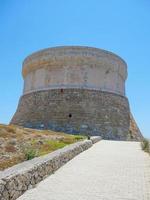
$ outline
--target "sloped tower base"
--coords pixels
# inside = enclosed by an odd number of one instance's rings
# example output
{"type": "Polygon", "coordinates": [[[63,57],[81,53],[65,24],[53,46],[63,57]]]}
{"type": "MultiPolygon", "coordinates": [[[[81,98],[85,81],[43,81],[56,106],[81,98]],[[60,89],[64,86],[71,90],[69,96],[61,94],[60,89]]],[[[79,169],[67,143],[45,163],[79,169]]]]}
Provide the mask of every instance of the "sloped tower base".
{"type": "Polygon", "coordinates": [[[62,90],[48,90],[36,92],[29,94],[24,95],[20,100],[19,106],[16,113],[10,123],[15,124],[30,128],[41,129],[48,129],[65,132],[71,134],[96,135],[100,135],[103,139],[122,140],[141,140],[138,134],[136,135],[134,130],[130,131],[130,120],[128,100],[124,97],[110,93],[90,90],[70,89],[66,89],[62,90]]]}

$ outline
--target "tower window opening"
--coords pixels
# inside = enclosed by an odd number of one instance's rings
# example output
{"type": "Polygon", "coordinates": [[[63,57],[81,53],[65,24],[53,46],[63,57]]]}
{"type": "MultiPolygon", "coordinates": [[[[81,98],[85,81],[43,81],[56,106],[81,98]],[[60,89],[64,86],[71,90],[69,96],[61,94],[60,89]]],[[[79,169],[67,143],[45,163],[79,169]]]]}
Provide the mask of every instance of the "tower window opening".
{"type": "Polygon", "coordinates": [[[72,118],[72,114],[70,112],[69,117],[70,118],[72,118]]]}

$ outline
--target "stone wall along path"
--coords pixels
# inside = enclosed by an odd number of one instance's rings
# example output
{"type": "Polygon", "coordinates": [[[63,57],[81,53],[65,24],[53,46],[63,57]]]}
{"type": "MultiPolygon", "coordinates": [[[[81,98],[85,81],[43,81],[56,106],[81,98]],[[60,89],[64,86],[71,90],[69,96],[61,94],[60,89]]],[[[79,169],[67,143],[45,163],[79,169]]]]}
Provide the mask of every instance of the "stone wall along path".
{"type": "Polygon", "coordinates": [[[69,162],[61,168],[54,174],[49,177],[42,182],[35,188],[28,191],[22,196],[18,200],[62,200],[150,200],[150,159],[149,155],[141,150],[140,143],[136,142],[128,142],[106,141],[101,141],[88,150],[82,153],[69,162]]]}
{"type": "Polygon", "coordinates": [[[34,159],[20,163],[3,171],[0,171],[0,200],[15,200],[20,196],[27,190],[30,188],[34,187],[34,186],[45,178],[53,173],[62,166],[80,153],[86,150],[92,146],[95,143],[101,140],[101,137],[99,137],[95,136],[90,138],[92,139],[88,140],[80,141],[76,143],[67,146],[61,149],[59,149],[55,151],[44,156],[34,158],[34,159]]]}

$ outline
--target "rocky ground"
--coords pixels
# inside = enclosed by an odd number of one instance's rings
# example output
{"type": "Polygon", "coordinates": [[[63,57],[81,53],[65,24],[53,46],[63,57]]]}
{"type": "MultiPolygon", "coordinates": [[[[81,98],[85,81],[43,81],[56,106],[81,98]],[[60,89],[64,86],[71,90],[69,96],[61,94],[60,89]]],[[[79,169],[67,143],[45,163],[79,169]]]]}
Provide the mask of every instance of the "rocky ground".
{"type": "Polygon", "coordinates": [[[84,138],[85,137],[76,135],[77,136],[51,131],[46,131],[30,129],[12,125],[0,125],[0,170],[2,170],[12,166],[23,161],[31,159],[35,157],[44,155],[51,152],[55,150],[63,147],[67,145],[78,141],[84,139],[84,138]]]}

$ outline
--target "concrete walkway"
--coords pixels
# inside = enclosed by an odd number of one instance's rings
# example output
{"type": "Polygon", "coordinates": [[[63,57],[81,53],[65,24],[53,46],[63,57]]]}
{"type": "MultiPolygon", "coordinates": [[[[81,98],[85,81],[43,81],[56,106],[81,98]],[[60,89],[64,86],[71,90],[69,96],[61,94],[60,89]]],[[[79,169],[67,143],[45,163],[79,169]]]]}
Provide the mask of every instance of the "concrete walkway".
{"type": "Polygon", "coordinates": [[[150,159],[149,155],[145,153],[141,150],[140,143],[134,142],[101,141],[88,150],[82,153],[57,171],[54,175],[52,175],[40,183],[36,188],[29,190],[22,196],[17,200],[150,200],[150,159]]]}

